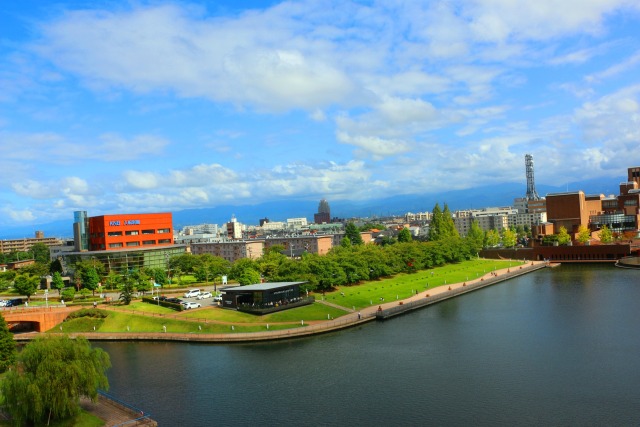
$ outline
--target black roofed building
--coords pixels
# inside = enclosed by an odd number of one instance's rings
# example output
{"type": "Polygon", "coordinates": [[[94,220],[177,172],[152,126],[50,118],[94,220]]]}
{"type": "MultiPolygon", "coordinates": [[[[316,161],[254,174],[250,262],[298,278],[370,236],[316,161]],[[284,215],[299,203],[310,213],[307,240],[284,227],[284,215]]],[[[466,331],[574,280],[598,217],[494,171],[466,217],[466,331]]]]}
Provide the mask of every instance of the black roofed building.
{"type": "Polygon", "coordinates": [[[222,297],[222,308],[235,309],[256,314],[264,314],[309,304],[314,303],[314,298],[301,294],[300,285],[307,282],[273,282],[234,287],[224,289],[222,297]]]}

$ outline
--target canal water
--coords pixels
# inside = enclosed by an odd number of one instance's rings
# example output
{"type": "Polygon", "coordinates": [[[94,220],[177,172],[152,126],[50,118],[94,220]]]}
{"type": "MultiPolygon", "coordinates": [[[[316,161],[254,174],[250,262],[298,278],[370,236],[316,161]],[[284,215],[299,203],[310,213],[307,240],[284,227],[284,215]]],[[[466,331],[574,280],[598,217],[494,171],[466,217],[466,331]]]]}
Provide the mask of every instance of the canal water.
{"type": "Polygon", "coordinates": [[[113,367],[109,372],[111,394],[150,413],[162,426],[258,425],[334,426],[445,425],[562,425],[640,425],[640,271],[618,269],[612,266],[563,266],[553,269],[545,269],[383,322],[375,322],[341,332],[290,341],[257,344],[99,343],[111,356],[113,367]]]}

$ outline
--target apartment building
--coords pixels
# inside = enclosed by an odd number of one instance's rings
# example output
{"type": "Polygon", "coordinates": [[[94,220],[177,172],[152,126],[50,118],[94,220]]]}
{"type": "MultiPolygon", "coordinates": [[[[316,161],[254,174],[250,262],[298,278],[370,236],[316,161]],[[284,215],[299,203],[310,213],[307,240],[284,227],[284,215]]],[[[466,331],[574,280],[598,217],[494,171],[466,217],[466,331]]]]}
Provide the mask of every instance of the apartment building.
{"type": "Polygon", "coordinates": [[[8,239],[0,240],[0,253],[23,252],[29,251],[32,246],[37,243],[46,244],[48,247],[61,245],[62,241],[60,239],[51,237],[44,237],[44,233],[40,231],[37,231],[34,238],[8,239]]]}

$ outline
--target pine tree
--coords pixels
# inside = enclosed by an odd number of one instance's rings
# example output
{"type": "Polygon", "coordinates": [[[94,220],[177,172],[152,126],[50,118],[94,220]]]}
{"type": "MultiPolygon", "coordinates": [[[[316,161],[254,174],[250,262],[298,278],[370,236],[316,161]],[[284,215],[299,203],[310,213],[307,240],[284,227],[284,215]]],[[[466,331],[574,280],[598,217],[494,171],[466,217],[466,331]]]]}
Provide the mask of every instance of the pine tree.
{"type": "Polygon", "coordinates": [[[442,220],[443,226],[443,235],[448,238],[451,237],[459,237],[459,234],[455,226],[454,220],[452,215],[447,204],[445,202],[444,209],[442,214],[443,222],[442,220]]]}
{"type": "Polygon", "coordinates": [[[440,240],[442,237],[441,233],[442,225],[443,218],[441,208],[437,202],[433,209],[432,213],[432,217],[430,222],[429,235],[429,241],[435,241],[440,240]]]}
{"type": "Polygon", "coordinates": [[[346,224],[345,229],[345,237],[350,239],[353,246],[354,245],[361,245],[364,243],[359,231],[355,224],[352,222],[350,222],[346,224]]]}

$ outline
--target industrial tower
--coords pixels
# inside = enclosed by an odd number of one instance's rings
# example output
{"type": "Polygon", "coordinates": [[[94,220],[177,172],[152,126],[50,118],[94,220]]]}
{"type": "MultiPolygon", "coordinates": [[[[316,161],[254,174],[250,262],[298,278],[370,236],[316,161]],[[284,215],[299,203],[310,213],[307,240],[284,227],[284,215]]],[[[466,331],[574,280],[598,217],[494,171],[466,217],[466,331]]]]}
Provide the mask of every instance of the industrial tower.
{"type": "Polygon", "coordinates": [[[525,154],[525,161],[526,171],[527,187],[526,200],[541,200],[541,197],[537,193],[535,187],[534,173],[533,158],[531,154],[525,154]]]}

